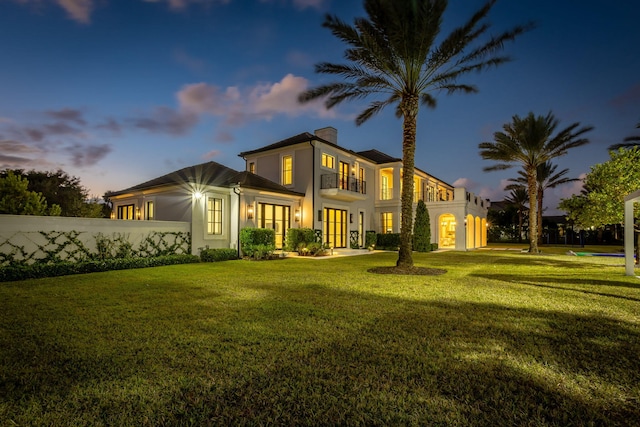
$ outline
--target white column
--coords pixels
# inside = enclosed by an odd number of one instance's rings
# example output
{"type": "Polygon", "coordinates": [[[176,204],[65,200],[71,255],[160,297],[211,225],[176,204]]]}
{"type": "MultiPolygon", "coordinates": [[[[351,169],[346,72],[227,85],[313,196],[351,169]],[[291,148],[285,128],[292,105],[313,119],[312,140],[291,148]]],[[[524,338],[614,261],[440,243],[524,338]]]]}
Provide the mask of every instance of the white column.
{"type": "Polygon", "coordinates": [[[625,257],[625,269],[626,275],[633,276],[634,275],[634,199],[630,198],[629,200],[625,200],[625,229],[624,233],[625,257]]]}

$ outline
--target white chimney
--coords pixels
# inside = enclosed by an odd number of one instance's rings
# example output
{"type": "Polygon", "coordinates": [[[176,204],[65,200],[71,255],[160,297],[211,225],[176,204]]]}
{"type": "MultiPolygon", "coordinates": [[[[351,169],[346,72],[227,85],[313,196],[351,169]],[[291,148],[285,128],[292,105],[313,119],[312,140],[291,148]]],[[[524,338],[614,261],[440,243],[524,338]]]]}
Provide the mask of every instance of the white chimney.
{"type": "Polygon", "coordinates": [[[337,145],[337,129],[334,128],[329,126],[330,127],[326,127],[319,129],[315,130],[314,133],[317,137],[321,138],[327,141],[337,145]]]}

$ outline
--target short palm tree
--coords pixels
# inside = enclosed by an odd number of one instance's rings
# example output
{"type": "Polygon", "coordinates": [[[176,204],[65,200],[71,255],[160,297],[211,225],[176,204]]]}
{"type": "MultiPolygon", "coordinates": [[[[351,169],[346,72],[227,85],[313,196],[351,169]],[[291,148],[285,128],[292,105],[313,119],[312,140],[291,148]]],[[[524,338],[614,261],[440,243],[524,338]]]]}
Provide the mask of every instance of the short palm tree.
{"type": "MultiPolygon", "coordinates": [[[[538,241],[540,241],[542,234],[542,219],[544,192],[548,189],[556,188],[557,186],[571,182],[579,181],[579,178],[569,178],[565,176],[570,170],[566,168],[556,174],[557,165],[552,163],[550,160],[537,167],[537,197],[538,241]]],[[[504,189],[509,190],[516,188],[522,188],[526,189],[527,185],[527,177],[525,171],[518,171],[519,177],[509,179],[513,184],[507,185],[504,189]]]]}
{"type": "Polygon", "coordinates": [[[524,118],[514,115],[511,122],[503,126],[504,132],[494,132],[494,142],[483,142],[479,144],[480,152],[483,159],[500,162],[492,166],[484,168],[485,171],[502,170],[512,167],[516,164],[520,164],[526,174],[530,213],[529,217],[530,253],[539,253],[538,242],[537,185],[538,179],[537,175],[538,167],[551,159],[567,154],[569,149],[587,144],[589,140],[580,136],[593,129],[590,125],[579,128],[579,121],[553,135],[558,125],[558,121],[550,111],[546,116],[536,116],[531,112],[524,118]]]}
{"type": "Polygon", "coordinates": [[[524,214],[528,211],[526,205],[529,201],[528,193],[525,187],[521,186],[517,186],[514,188],[512,188],[510,194],[506,197],[505,201],[513,206],[517,210],[518,218],[518,243],[522,242],[522,235],[524,214]]]}
{"type": "MultiPolygon", "coordinates": [[[[614,144],[610,146],[609,145],[609,150],[616,150],[620,148],[629,148],[640,145],[640,135],[633,135],[625,138],[623,143],[614,144]]],[[[636,124],[636,128],[640,129],[640,123],[636,124]]]]}
{"type": "Polygon", "coordinates": [[[327,16],[323,26],[330,29],[333,35],[349,45],[345,52],[346,64],[321,63],[316,65],[316,72],[340,76],[342,81],[321,85],[300,95],[301,103],[326,97],[326,108],[331,108],[347,100],[356,100],[379,94],[381,98],[373,101],[356,118],[356,124],[360,125],[389,105],[395,105],[396,116],[403,119],[403,170],[401,204],[401,239],[397,267],[413,267],[411,247],[413,214],[413,184],[417,115],[421,104],[434,108],[436,104],[435,95],[443,91],[449,94],[460,92],[473,94],[478,88],[468,84],[459,83],[460,77],[505,63],[510,58],[499,55],[505,42],[513,40],[531,26],[519,26],[478,43],[490,26],[485,19],[496,0],[490,0],[465,23],[436,44],[436,40],[440,33],[443,15],[447,7],[447,0],[363,0],[367,18],[356,18],[352,26],[331,15],[327,16]]]}

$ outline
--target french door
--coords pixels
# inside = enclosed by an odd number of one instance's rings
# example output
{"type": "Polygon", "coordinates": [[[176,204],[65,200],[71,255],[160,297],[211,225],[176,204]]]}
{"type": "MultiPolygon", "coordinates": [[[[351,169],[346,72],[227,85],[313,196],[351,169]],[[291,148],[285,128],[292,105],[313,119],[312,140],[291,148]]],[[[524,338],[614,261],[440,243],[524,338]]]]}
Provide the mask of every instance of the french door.
{"type": "Polygon", "coordinates": [[[284,238],[287,231],[290,227],[290,206],[276,205],[271,204],[259,203],[257,221],[259,227],[264,228],[270,228],[275,230],[275,246],[279,249],[283,248],[284,238]]]}
{"type": "Polygon", "coordinates": [[[347,236],[347,211],[338,209],[328,208],[324,208],[323,235],[323,242],[328,244],[332,247],[337,248],[346,248],[348,243],[347,236]]]}

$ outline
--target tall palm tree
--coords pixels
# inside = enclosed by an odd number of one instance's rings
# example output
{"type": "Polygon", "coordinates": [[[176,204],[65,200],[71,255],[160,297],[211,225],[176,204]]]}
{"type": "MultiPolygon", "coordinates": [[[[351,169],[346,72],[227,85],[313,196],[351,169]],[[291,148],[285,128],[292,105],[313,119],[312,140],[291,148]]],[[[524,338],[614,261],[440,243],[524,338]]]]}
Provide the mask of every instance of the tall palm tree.
{"type": "Polygon", "coordinates": [[[580,123],[576,122],[552,136],[558,125],[558,121],[551,112],[544,116],[536,116],[531,112],[524,118],[514,115],[511,122],[503,126],[504,132],[494,132],[494,142],[483,142],[479,144],[480,152],[483,159],[498,161],[495,165],[483,168],[485,171],[502,170],[507,169],[517,164],[521,164],[526,175],[530,209],[529,222],[530,244],[529,253],[539,253],[538,244],[537,184],[538,180],[537,173],[538,167],[551,159],[567,154],[569,149],[587,144],[590,140],[579,137],[594,128],[589,125],[578,129],[580,123]]]}
{"type": "Polygon", "coordinates": [[[299,100],[303,102],[326,97],[326,107],[331,108],[347,100],[359,100],[375,94],[382,97],[374,101],[354,119],[359,126],[389,105],[395,105],[395,115],[403,120],[402,131],[403,170],[401,204],[401,240],[397,267],[413,267],[411,247],[413,212],[413,185],[417,114],[421,104],[433,108],[437,105],[435,95],[444,90],[447,94],[478,92],[475,86],[458,82],[461,77],[507,62],[510,58],[499,55],[505,42],[512,40],[532,26],[519,26],[483,41],[479,41],[491,26],[485,19],[496,0],[490,0],[465,23],[436,44],[441,28],[442,18],[447,6],[447,0],[364,0],[364,7],[368,17],[355,19],[352,27],[335,16],[327,15],[323,26],[331,30],[332,34],[348,45],[344,53],[347,64],[321,63],[316,65],[316,72],[338,76],[342,80],[319,86],[301,94],[299,100]]]}
{"type": "MultiPolygon", "coordinates": [[[[537,171],[537,194],[538,242],[542,237],[542,219],[544,192],[548,189],[556,188],[557,186],[571,182],[579,181],[579,178],[569,178],[565,176],[570,170],[566,168],[556,174],[557,165],[552,163],[550,160],[538,166],[537,171]]],[[[527,184],[527,178],[526,174],[522,169],[517,172],[520,176],[516,178],[512,178],[508,180],[513,183],[505,187],[506,190],[511,190],[515,188],[526,188],[527,184]]]]}
{"type": "Polygon", "coordinates": [[[529,201],[528,193],[525,187],[521,186],[516,186],[511,189],[511,193],[505,198],[505,201],[515,207],[517,211],[518,217],[518,242],[521,243],[522,241],[522,235],[523,223],[524,215],[527,210],[526,205],[529,201]]]}
{"type": "MultiPolygon", "coordinates": [[[[628,148],[640,145],[640,135],[634,135],[627,137],[624,139],[624,143],[620,143],[611,145],[608,149],[611,150],[616,150],[620,148],[628,148]]],[[[640,129],[640,123],[638,123],[635,127],[640,129]]]]}

